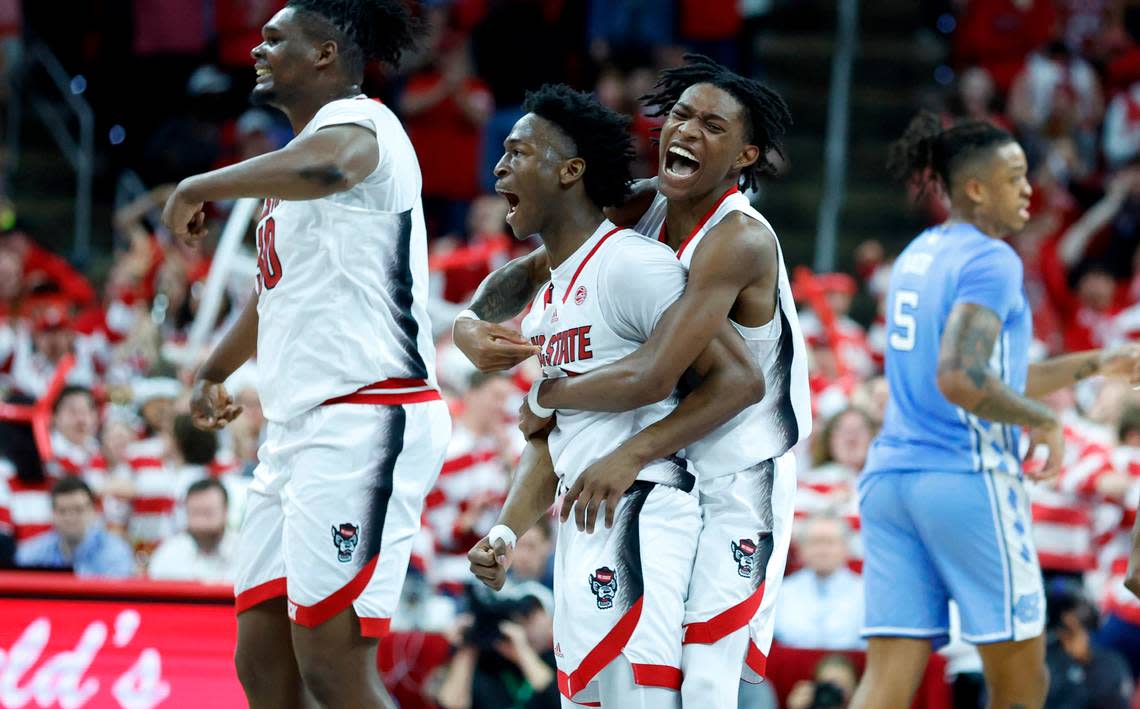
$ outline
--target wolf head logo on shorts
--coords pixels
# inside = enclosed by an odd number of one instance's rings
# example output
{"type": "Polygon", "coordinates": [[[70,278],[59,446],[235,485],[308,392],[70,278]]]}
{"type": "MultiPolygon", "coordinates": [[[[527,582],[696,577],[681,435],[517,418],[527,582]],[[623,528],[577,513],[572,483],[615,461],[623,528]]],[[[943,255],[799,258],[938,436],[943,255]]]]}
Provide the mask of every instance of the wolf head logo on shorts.
{"type": "Polygon", "coordinates": [[[746,578],[751,578],[755,553],[757,549],[757,544],[750,539],[740,539],[739,543],[735,542],[731,542],[734,559],[738,565],[737,571],[739,576],[746,578]]]}
{"type": "Polygon", "coordinates": [[[357,545],[359,540],[359,527],[349,523],[343,523],[338,527],[332,527],[332,537],[334,544],[338,550],[337,560],[344,563],[351,561],[353,552],[357,545]]]}
{"type": "Polygon", "coordinates": [[[596,597],[597,607],[601,609],[610,609],[613,605],[613,599],[618,588],[615,571],[603,566],[590,575],[590,587],[596,597]]]}

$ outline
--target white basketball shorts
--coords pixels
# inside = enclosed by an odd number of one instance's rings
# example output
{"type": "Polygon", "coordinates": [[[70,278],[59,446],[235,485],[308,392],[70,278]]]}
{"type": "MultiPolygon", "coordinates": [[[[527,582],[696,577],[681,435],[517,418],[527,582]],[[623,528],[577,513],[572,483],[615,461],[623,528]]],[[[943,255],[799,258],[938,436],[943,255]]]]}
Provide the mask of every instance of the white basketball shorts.
{"type": "Polygon", "coordinates": [[[593,534],[578,531],[573,515],[559,527],[555,556],[555,600],[554,633],[559,688],[564,698],[577,702],[598,702],[597,674],[621,653],[631,664],[635,684],[680,689],[681,637],[685,595],[689,584],[701,521],[696,497],[692,493],[692,475],[682,471],[680,487],[638,480],[620,500],[612,529],[598,523],[593,534]]]}
{"type": "MultiPolygon", "coordinates": [[[[749,682],[761,682],[773,638],[776,597],[783,577],[791,540],[796,484],[796,461],[793,453],[789,452],[736,473],[710,477],[699,470],[699,505],[703,523],[686,603],[684,643],[712,644],[748,624],[750,642],[738,676],[749,682]]],[[[726,681],[736,680],[733,668],[726,668],[726,681]]]]}
{"type": "Polygon", "coordinates": [[[272,598],[287,595],[289,618],[301,625],[314,628],[352,605],[360,618],[362,635],[377,637],[386,634],[405,577],[414,538],[419,530],[423,500],[438,476],[452,427],[445,402],[435,400],[416,403],[385,405],[346,403],[319,406],[283,424],[268,423],[267,439],[261,447],[241,529],[236,587],[236,612],[242,612],[272,598]]]}

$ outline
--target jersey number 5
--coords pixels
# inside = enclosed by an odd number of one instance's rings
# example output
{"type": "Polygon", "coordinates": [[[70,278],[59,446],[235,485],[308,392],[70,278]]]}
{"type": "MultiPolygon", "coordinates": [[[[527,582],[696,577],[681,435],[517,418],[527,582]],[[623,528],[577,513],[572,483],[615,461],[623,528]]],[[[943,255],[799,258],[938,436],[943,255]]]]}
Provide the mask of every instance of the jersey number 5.
{"type": "Polygon", "coordinates": [[[917,323],[913,312],[918,308],[919,298],[918,292],[910,290],[900,290],[895,293],[893,313],[891,319],[891,331],[889,337],[889,344],[891,348],[901,351],[912,351],[916,342],[916,329],[917,323]]]}
{"type": "Polygon", "coordinates": [[[273,217],[269,217],[259,226],[257,234],[258,259],[259,277],[265,289],[273,289],[281,279],[282,273],[281,264],[275,248],[275,221],[273,217]]]}

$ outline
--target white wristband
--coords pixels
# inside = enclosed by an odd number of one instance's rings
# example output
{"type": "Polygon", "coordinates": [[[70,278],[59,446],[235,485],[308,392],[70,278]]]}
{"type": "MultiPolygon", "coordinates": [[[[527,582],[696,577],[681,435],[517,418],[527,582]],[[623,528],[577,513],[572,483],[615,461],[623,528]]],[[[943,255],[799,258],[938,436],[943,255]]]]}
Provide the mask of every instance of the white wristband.
{"type": "Polygon", "coordinates": [[[461,319],[472,319],[477,321],[481,320],[477,314],[473,310],[469,309],[465,309],[458,314],[454,319],[455,322],[461,319]]]}
{"type": "Polygon", "coordinates": [[[549,418],[555,414],[557,410],[544,407],[538,402],[538,394],[540,386],[545,379],[535,379],[527,396],[527,404],[533,414],[540,418],[549,418]]]}
{"type": "Polygon", "coordinates": [[[517,537],[514,531],[506,525],[498,524],[491,528],[487,536],[489,544],[493,547],[497,541],[502,540],[509,548],[513,549],[517,541],[517,537]]]}

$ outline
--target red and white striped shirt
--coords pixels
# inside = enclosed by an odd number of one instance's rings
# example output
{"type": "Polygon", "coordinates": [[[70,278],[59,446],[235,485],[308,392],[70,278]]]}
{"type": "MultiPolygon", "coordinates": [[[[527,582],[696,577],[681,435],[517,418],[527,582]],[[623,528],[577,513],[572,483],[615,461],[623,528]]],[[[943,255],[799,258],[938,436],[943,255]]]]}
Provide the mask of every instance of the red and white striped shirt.
{"type": "Polygon", "coordinates": [[[1110,449],[1078,425],[1064,425],[1065,456],[1060,473],[1057,478],[1028,486],[1032,509],[1033,533],[1041,567],[1046,570],[1069,572],[1090,571],[1096,567],[1094,536],[1094,514],[1097,503],[1097,484],[1101,478],[1114,472],[1110,449]]]}
{"type": "Polygon", "coordinates": [[[428,579],[435,586],[453,587],[465,583],[469,575],[466,552],[489,531],[505,499],[509,484],[509,470],[505,459],[509,456],[495,437],[476,437],[457,421],[436,486],[425,499],[423,519],[434,540],[434,558],[428,570],[428,579]]]}
{"type": "Polygon", "coordinates": [[[51,438],[53,459],[46,464],[46,471],[51,477],[61,478],[69,475],[79,477],[91,487],[96,496],[100,496],[107,479],[108,469],[98,443],[93,437],[81,444],[72,443],[58,431],[52,431],[51,438]]]}
{"type": "Polygon", "coordinates": [[[856,570],[861,568],[863,554],[861,541],[856,482],[859,471],[850,469],[836,462],[832,462],[800,472],[797,476],[797,490],[794,516],[798,520],[818,515],[833,515],[843,517],[850,527],[851,533],[848,539],[849,566],[856,570]]]}
{"type": "Polygon", "coordinates": [[[1113,456],[1117,471],[1128,475],[1133,481],[1123,499],[1115,504],[1118,522],[1109,540],[1100,553],[1099,561],[1105,580],[1102,596],[1102,607],[1104,611],[1112,614],[1131,624],[1140,625],[1140,601],[1124,587],[1131,547],[1130,533],[1136,518],[1137,505],[1140,501],[1140,447],[1119,446],[1113,456]]]}
{"type": "Polygon", "coordinates": [[[53,482],[50,478],[38,483],[24,482],[18,478],[15,467],[7,459],[0,459],[0,478],[7,493],[6,503],[0,499],[0,508],[6,507],[6,514],[4,509],[0,509],[0,524],[6,518],[10,529],[18,543],[51,530],[53,526],[51,499],[50,492],[53,482]]]}

